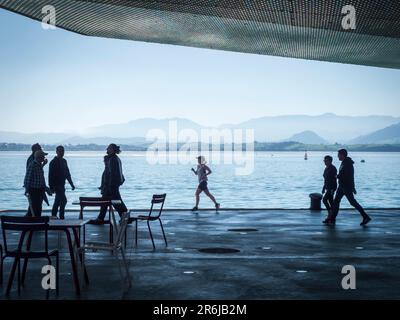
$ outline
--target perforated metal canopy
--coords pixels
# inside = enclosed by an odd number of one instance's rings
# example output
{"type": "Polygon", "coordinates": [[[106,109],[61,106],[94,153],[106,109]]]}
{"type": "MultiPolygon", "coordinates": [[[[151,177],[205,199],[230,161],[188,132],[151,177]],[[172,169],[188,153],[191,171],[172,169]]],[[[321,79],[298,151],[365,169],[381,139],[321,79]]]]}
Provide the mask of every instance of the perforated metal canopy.
{"type": "Polygon", "coordinates": [[[85,35],[189,46],[259,54],[354,64],[400,69],[400,0],[394,0],[204,0],[4,0],[0,0],[0,7],[29,17],[41,21],[46,14],[41,11],[45,5],[52,5],[56,10],[56,26],[85,35]],[[355,29],[344,29],[342,22],[353,10],[347,11],[345,5],[353,5],[355,12],[355,29]]]}

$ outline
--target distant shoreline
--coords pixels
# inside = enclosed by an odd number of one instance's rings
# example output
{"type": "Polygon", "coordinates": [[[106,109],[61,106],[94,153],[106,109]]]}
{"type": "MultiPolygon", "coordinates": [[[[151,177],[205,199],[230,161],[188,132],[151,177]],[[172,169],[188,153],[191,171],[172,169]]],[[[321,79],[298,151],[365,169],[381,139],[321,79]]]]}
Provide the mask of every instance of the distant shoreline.
{"type": "MultiPolygon", "coordinates": [[[[272,152],[295,151],[336,151],[341,148],[345,148],[353,152],[400,152],[400,144],[359,144],[355,145],[337,144],[324,145],[306,144],[295,142],[278,142],[274,143],[258,142],[254,142],[254,151],[259,152],[272,152]]],[[[65,145],[66,150],[71,151],[104,151],[107,145],[87,144],[82,145],[65,145]]],[[[4,143],[0,143],[0,151],[31,151],[31,144],[4,143]]],[[[125,151],[148,151],[148,149],[151,144],[134,145],[121,145],[121,149],[125,151]]],[[[43,144],[44,150],[55,150],[57,145],[53,144],[43,144]]],[[[228,151],[232,150],[232,146],[228,145],[219,145],[219,151],[228,151]]],[[[200,144],[197,149],[194,146],[193,150],[205,150],[208,146],[204,144],[200,147],[200,144]]],[[[246,150],[246,146],[241,147],[240,145],[235,147],[236,150],[246,150]]],[[[208,145],[209,150],[212,150],[212,145],[208,145]]],[[[180,148],[183,144],[178,144],[178,151],[180,148]]],[[[159,151],[169,151],[168,148],[164,150],[159,151]]]]}

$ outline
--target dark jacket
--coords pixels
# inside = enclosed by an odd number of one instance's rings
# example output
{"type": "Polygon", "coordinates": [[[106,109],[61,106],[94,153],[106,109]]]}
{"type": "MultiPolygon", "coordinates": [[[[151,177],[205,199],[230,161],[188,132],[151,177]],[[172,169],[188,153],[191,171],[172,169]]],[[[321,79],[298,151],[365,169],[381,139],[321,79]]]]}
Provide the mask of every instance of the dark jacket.
{"type": "Polygon", "coordinates": [[[353,167],[354,162],[350,157],[346,157],[342,162],[340,167],[339,169],[338,176],[339,186],[347,190],[355,191],[354,172],[354,165],[353,167]]]}
{"type": "Polygon", "coordinates": [[[55,157],[50,163],[49,168],[49,185],[50,189],[54,190],[62,188],[65,188],[65,185],[67,179],[71,186],[73,186],[73,184],[67,162],[64,158],[55,157]]]}
{"type": "Polygon", "coordinates": [[[120,187],[125,181],[122,170],[122,165],[121,161],[117,155],[111,155],[104,158],[105,165],[105,169],[102,176],[102,182],[101,189],[103,194],[108,193],[120,187]]]}
{"type": "Polygon", "coordinates": [[[337,170],[335,166],[333,165],[329,165],[329,166],[325,168],[323,175],[324,179],[324,189],[327,190],[331,190],[335,191],[337,188],[337,170]]]}
{"type": "Polygon", "coordinates": [[[26,165],[27,170],[29,166],[34,160],[34,153],[32,153],[28,158],[26,164],[26,165]]]}

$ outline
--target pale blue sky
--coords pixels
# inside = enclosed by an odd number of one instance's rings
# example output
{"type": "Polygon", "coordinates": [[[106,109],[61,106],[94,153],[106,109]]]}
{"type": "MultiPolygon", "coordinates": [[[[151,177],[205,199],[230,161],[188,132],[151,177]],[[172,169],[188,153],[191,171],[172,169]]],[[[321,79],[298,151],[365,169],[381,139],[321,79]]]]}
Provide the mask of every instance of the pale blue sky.
{"type": "Polygon", "coordinates": [[[329,112],[345,115],[365,115],[376,114],[400,116],[400,70],[385,69],[255,55],[138,42],[86,37],[61,30],[43,30],[40,23],[0,9],[0,130],[27,132],[45,132],[77,131],[87,127],[110,123],[118,123],[144,117],[185,117],[205,125],[216,125],[229,122],[235,123],[260,116],[290,114],[308,114],[313,115],[329,112]]]}

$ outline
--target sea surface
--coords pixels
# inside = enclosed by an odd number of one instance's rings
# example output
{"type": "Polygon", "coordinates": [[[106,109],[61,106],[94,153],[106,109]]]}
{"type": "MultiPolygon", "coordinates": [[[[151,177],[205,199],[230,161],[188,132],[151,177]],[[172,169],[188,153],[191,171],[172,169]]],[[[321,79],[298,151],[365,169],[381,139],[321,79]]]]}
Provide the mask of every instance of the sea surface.
{"type": "MultiPolygon", "coordinates": [[[[222,161],[208,161],[213,172],[209,177],[209,188],[224,208],[308,208],[310,204],[309,193],[321,192],[323,181],[323,152],[308,152],[308,160],[304,160],[304,152],[257,152],[250,161],[254,168],[249,175],[237,175],[237,169],[242,166],[222,161]]],[[[145,152],[126,152],[121,155],[126,182],[121,188],[121,194],[128,207],[132,209],[141,209],[149,207],[152,194],[159,193],[167,193],[166,208],[192,208],[194,204],[194,193],[198,184],[197,177],[189,170],[197,165],[195,160],[184,163],[175,160],[154,164],[145,152]]],[[[356,197],[363,206],[371,208],[400,208],[400,153],[369,153],[354,153],[350,155],[355,162],[355,180],[358,193],[356,197]]],[[[67,208],[76,209],[71,203],[81,196],[98,196],[102,172],[104,168],[103,153],[95,152],[70,152],[65,155],[77,189],[73,192],[67,186],[67,195],[69,202],[67,208]]],[[[29,154],[22,152],[0,152],[0,210],[15,209],[26,209],[27,201],[23,194],[23,184],[26,160],[29,154]]],[[[200,208],[211,208],[213,203],[203,194],[200,203],[200,208]]],[[[328,153],[334,157],[334,163],[338,168],[340,164],[335,153],[328,153]]],[[[343,200],[343,207],[349,207],[347,200],[343,200]]],[[[50,161],[55,155],[51,153],[48,157],[50,161]]],[[[48,164],[45,168],[46,179],[48,172],[48,164]]]]}

